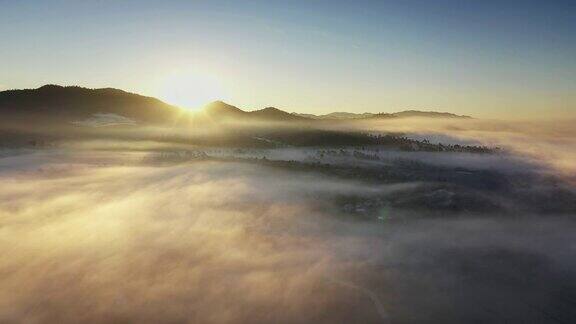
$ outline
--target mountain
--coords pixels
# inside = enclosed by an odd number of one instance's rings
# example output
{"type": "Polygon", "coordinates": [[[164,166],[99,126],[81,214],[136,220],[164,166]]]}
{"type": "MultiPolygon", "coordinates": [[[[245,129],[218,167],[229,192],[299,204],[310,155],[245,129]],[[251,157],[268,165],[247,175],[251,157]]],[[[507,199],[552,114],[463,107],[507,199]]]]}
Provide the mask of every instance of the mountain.
{"type": "Polygon", "coordinates": [[[444,112],[426,111],[410,110],[406,110],[408,111],[404,111],[388,114],[384,113],[380,114],[376,114],[371,117],[376,118],[416,118],[414,117],[423,118],[471,118],[470,116],[462,115],[458,115],[451,113],[444,112]]]}
{"type": "Polygon", "coordinates": [[[213,121],[225,121],[229,120],[242,121],[274,121],[278,122],[301,121],[305,121],[310,119],[303,117],[294,115],[273,107],[268,107],[263,109],[251,111],[245,111],[235,106],[233,106],[221,101],[215,101],[205,106],[205,107],[202,113],[207,116],[213,121]]]}
{"type": "Polygon", "coordinates": [[[0,91],[0,112],[4,118],[11,118],[19,120],[39,120],[46,123],[53,122],[78,123],[99,117],[114,118],[118,120],[128,120],[134,123],[153,124],[163,124],[172,123],[182,117],[183,110],[165,103],[155,98],[143,96],[112,88],[92,89],[74,86],[46,85],[36,89],[0,91]]]}
{"type": "Polygon", "coordinates": [[[187,125],[190,121],[199,124],[227,121],[302,122],[312,122],[318,120],[352,120],[382,118],[399,118],[414,117],[437,118],[471,118],[442,112],[428,112],[411,110],[394,113],[380,113],[382,114],[337,112],[324,115],[300,114],[291,113],[272,107],[251,111],[246,111],[221,101],[216,101],[207,105],[204,110],[198,113],[193,113],[165,103],[155,98],[143,96],[112,88],[92,89],[75,86],[46,85],[36,89],[0,91],[0,111],[4,122],[18,121],[26,123],[37,122],[41,125],[54,123],[81,126],[142,125],[187,125]]]}
{"type": "Polygon", "coordinates": [[[318,115],[308,114],[292,113],[293,115],[303,117],[310,119],[323,120],[343,120],[360,119],[379,118],[383,119],[392,118],[471,118],[470,116],[458,115],[452,113],[429,111],[408,110],[394,113],[360,113],[338,112],[328,113],[330,114],[318,115]]]}
{"type": "Polygon", "coordinates": [[[359,113],[339,112],[335,112],[327,114],[321,115],[305,114],[293,113],[293,115],[299,116],[311,119],[320,119],[337,120],[354,119],[369,118],[374,116],[376,114],[368,113],[359,113]]]}
{"type": "Polygon", "coordinates": [[[263,109],[249,112],[250,116],[256,119],[265,120],[288,121],[305,121],[310,119],[308,118],[294,115],[276,108],[272,107],[268,107],[263,109]]]}
{"type": "Polygon", "coordinates": [[[318,115],[303,113],[297,113],[293,112],[292,115],[309,119],[321,119],[318,115]]]}
{"type": "Polygon", "coordinates": [[[235,106],[226,103],[222,101],[215,101],[206,105],[201,113],[207,116],[213,121],[231,120],[242,119],[247,118],[248,113],[235,106]]]}
{"type": "Polygon", "coordinates": [[[375,114],[369,113],[358,113],[338,112],[334,112],[323,116],[326,118],[333,119],[351,119],[368,118],[373,116],[375,114]]]}

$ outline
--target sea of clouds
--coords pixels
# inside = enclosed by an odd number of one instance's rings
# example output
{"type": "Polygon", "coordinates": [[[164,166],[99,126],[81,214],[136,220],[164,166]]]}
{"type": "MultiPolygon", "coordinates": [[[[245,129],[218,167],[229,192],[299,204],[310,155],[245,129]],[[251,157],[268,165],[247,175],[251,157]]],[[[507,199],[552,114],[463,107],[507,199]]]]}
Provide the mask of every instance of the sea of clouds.
{"type": "MultiPolygon", "coordinates": [[[[259,163],[205,159],[162,165],[146,162],[146,152],[77,150],[61,148],[7,152],[0,160],[0,323],[107,323],[111,322],[150,323],[465,323],[509,322],[514,323],[570,323],[576,319],[576,248],[574,215],[520,214],[507,217],[462,214],[444,218],[409,217],[397,222],[362,220],[344,215],[326,196],[392,194],[415,183],[382,185],[306,172],[275,168],[259,163]]],[[[508,145],[513,155],[499,156],[460,154],[381,152],[444,165],[495,169],[510,173],[516,170],[553,174],[571,184],[573,148],[568,149],[572,139],[569,135],[552,142],[549,131],[530,134],[524,130],[498,137],[496,130],[477,137],[481,141],[508,145]],[[526,149],[527,139],[542,151],[526,149]]],[[[277,159],[308,159],[312,152],[287,149],[266,153],[277,159]]],[[[467,137],[473,130],[451,130],[445,136],[467,137]]],[[[439,132],[440,126],[420,132],[439,132]]]]}

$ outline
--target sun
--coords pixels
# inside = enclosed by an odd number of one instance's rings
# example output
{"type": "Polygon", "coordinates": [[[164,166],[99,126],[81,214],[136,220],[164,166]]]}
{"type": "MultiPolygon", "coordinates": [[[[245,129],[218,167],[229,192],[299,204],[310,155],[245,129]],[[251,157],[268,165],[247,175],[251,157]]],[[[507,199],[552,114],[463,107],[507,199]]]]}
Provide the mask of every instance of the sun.
{"type": "Polygon", "coordinates": [[[219,78],[215,75],[187,69],[178,71],[171,73],[161,80],[159,92],[159,96],[165,101],[171,104],[184,108],[192,110],[198,110],[208,103],[214,101],[227,99],[226,93],[219,78]]]}

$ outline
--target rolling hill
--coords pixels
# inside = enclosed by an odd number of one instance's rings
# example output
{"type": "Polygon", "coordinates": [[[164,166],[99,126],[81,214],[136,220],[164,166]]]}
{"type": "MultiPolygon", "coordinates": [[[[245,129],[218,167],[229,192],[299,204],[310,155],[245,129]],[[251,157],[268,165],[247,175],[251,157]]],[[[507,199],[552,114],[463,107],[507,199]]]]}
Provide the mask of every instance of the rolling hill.
{"type": "Polygon", "coordinates": [[[409,117],[432,118],[471,118],[442,112],[428,112],[411,110],[394,113],[382,113],[378,114],[366,113],[359,114],[344,112],[337,112],[324,115],[301,114],[291,113],[273,107],[269,107],[259,110],[247,111],[221,101],[216,101],[207,105],[203,111],[194,113],[163,102],[158,99],[111,88],[92,89],[75,86],[46,85],[36,89],[12,90],[0,92],[0,111],[5,121],[33,122],[52,123],[85,126],[95,125],[102,126],[122,124],[127,125],[185,125],[189,123],[215,123],[226,121],[304,122],[308,122],[336,120],[352,120],[380,118],[404,118],[409,117]]]}
{"type": "Polygon", "coordinates": [[[201,113],[209,117],[213,121],[275,121],[279,122],[302,121],[309,121],[310,119],[305,117],[294,115],[273,107],[268,107],[263,109],[251,111],[245,111],[235,106],[226,103],[222,101],[217,101],[207,104],[201,113]]]}
{"type": "Polygon", "coordinates": [[[36,89],[0,91],[0,113],[7,119],[11,119],[28,121],[39,120],[47,123],[54,122],[64,122],[68,123],[79,122],[100,115],[116,115],[122,118],[126,118],[136,123],[151,124],[162,124],[173,123],[184,113],[181,109],[163,102],[155,98],[143,96],[111,88],[91,89],[74,86],[46,85],[36,89]]]}

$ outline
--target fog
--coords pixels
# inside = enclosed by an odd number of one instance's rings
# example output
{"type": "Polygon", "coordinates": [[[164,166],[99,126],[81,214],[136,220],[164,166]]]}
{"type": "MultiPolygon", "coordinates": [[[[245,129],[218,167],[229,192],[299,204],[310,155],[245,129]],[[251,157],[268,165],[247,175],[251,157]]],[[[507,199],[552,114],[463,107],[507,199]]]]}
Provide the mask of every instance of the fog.
{"type": "Polygon", "coordinates": [[[368,121],[347,126],[353,129],[358,129],[382,132],[397,132],[407,134],[411,137],[419,139],[428,139],[434,142],[465,144],[480,144],[500,147],[519,155],[526,159],[531,159],[548,164],[550,168],[562,173],[566,176],[573,176],[576,171],[576,130],[573,125],[576,121],[572,119],[516,120],[455,119],[436,119],[438,120],[412,118],[399,120],[382,120],[368,121]]]}
{"type": "Polygon", "coordinates": [[[515,323],[568,322],[574,319],[575,248],[573,219],[568,216],[533,214],[502,218],[495,215],[463,215],[447,218],[417,218],[400,221],[367,221],[349,217],[329,198],[344,195],[388,195],[420,184],[411,183],[379,185],[323,176],[315,173],[285,170],[247,162],[202,160],[165,165],[146,163],[146,153],[47,150],[8,156],[0,160],[0,237],[3,257],[0,261],[0,322],[155,322],[245,323],[250,322],[297,322],[452,323],[507,319],[515,323]]]}
{"type": "MultiPolygon", "coordinates": [[[[112,129],[106,136],[63,141],[53,146],[2,149],[0,156],[0,297],[0,323],[106,323],[110,322],[167,323],[470,323],[505,322],[516,323],[570,323],[576,321],[576,266],[574,160],[573,131],[564,124],[542,123],[531,124],[478,121],[419,121],[401,124],[397,121],[340,124],[341,129],[401,133],[409,137],[436,141],[499,146],[504,149],[490,154],[447,152],[404,151],[385,147],[309,147],[243,148],[201,146],[157,140],[163,129],[153,129],[154,136],[142,136],[147,130],[112,129]]],[[[219,136],[226,131],[217,128],[193,130],[203,136],[219,136]]]]}
{"type": "MultiPolygon", "coordinates": [[[[295,178],[241,164],[204,163],[166,168],[138,166],[122,167],[118,166],[98,167],[67,156],[65,170],[59,168],[59,162],[47,158],[28,168],[3,175],[1,239],[6,250],[0,266],[2,289],[0,296],[2,321],[72,322],[122,320],[144,322],[196,321],[201,322],[289,321],[339,318],[334,314],[325,314],[326,310],[344,302],[347,296],[330,297],[339,287],[325,281],[338,271],[338,247],[328,244],[344,225],[324,217],[300,202],[303,196],[320,190],[341,191],[367,191],[355,184],[337,183],[309,177],[295,178]],[[283,185],[269,185],[268,180],[272,175],[283,185]],[[315,184],[305,193],[297,193],[308,183],[315,184]]],[[[351,256],[360,243],[352,236],[341,242],[351,256]]],[[[367,313],[374,313],[368,298],[367,313]]]]}

